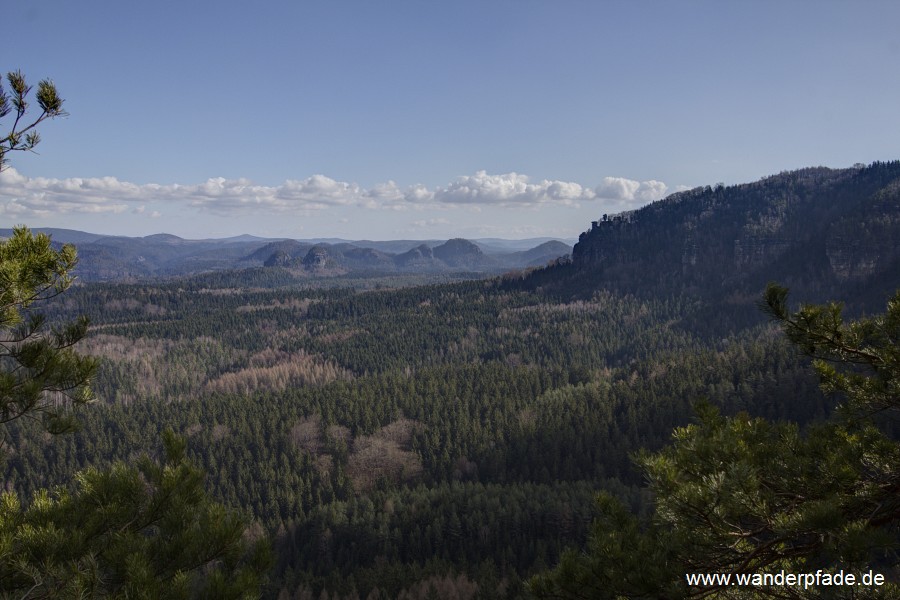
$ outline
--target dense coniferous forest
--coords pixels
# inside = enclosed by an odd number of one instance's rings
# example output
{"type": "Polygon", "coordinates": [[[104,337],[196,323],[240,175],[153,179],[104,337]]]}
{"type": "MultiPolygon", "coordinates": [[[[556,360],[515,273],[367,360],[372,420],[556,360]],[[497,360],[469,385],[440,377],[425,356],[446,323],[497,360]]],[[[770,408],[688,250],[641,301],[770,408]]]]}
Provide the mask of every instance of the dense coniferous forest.
{"type": "Polygon", "coordinates": [[[682,326],[680,316],[705,309],[687,300],[648,301],[601,291],[590,300],[554,301],[533,293],[503,291],[496,282],[475,282],[384,291],[188,288],[188,284],[84,286],[67,293],[60,318],[87,313],[95,329],[82,350],[103,360],[94,388],[102,402],[79,412],[81,432],[49,442],[20,427],[10,431],[15,454],[9,462],[7,482],[22,494],[66,481],[73,471],[156,448],[162,430],[170,427],[187,437],[189,452],[206,473],[209,489],[227,505],[243,507],[272,537],[278,559],[271,589],[353,592],[365,597],[376,587],[392,597],[431,578],[464,578],[490,598],[501,584],[514,596],[521,592],[522,579],[554,564],[564,548],[584,542],[597,489],[607,489],[641,509],[640,478],[629,457],[638,448],[661,448],[673,427],[690,421],[692,403],[703,396],[730,413],[745,409],[769,418],[811,419],[825,415],[828,406],[803,362],[761,317],[757,325],[714,340],[698,336],[682,326]]]}
{"type": "Polygon", "coordinates": [[[78,410],[79,432],[51,439],[30,423],[13,423],[7,433],[6,487],[27,498],[40,488],[66,484],[75,471],[156,451],[167,428],[187,438],[187,453],[204,472],[213,498],[244,511],[253,523],[249,535],[270,537],[275,562],[263,595],[274,598],[523,598],[527,579],[556,565],[567,548],[583,548],[595,516],[598,490],[619,498],[637,515],[653,508],[633,458],[638,449],[658,450],[670,443],[673,428],[693,422],[695,404],[703,399],[727,416],[741,413],[808,426],[830,417],[834,404],[803,357],[757,307],[768,278],[798,285],[797,300],[847,299],[854,314],[877,312],[898,282],[900,164],[883,163],[849,170],[804,170],[733,188],[702,188],[659,202],[633,215],[602,219],[583,236],[571,260],[494,279],[431,283],[403,278],[298,281],[279,266],[213,273],[154,282],[77,284],[46,308],[56,323],[87,315],[92,327],[80,350],[101,360],[93,388],[100,402],[78,410]],[[828,207],[803,221],[815,200],[828,207]],[[807,243],[829,231],[820,249],[807,243]]]}

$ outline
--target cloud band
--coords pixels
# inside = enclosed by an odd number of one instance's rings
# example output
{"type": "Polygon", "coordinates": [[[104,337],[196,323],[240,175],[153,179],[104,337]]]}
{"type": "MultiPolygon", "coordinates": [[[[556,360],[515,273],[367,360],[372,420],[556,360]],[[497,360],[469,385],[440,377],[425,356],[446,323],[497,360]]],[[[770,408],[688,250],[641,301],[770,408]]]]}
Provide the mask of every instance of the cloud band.
{"type": "Polygon", "coordinates": [[[469,176],[461,176],[449,184],[430,189],[422,185],[415,185],[402,189],[392,181],[365,189],[354,183],[340,182],[323,175],[316,175],[300,180],[288,180],[277,186],[258,185],[246,179],[213,178],[196,185],[166,184],[137,184],[121,181],[115,177],[54,179],[50,178],[27,178],[11,167],[0,172],[0,214],[19,218],[42,217],[54,214],[86,213],[90,214],[132,212],[142,213],[146,205],[163,203],[192,207],[199,211],[223,215],[317,211],[338,207],[403,210],[410,208],[433,208],[455,206],[494,206],[515,208],[545,206],[579,206],[583,203],[599,201],[617,208],[632,208],[663,197],[668,189],[665,183],[653,180],[643,182],[619,177],[607,177],[594,189],[576,183],[556,180],[530,181],[527,176],[514,172],[496,175],[481,171],[469,176]]]}

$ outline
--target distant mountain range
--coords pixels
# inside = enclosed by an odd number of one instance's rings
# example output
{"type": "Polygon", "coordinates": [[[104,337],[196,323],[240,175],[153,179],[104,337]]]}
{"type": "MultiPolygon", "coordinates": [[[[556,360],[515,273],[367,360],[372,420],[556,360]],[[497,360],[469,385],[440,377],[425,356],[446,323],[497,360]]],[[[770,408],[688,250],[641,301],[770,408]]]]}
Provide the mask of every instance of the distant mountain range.
{"type": "Polygon", "coordinates": [[[808,301],[839,299],[868,302],[880,311],[889,294],[900,288],[900,160],[844,169],[810,168],[780,173],[749,184],[697,188],[675,194],[633,212],[602,216],[578,240],[569,263],[532,273],[530,285],[562,287],[586,296],[601,288],[655,296],[685,293],[737,303],[756,301],[769,280],[792,287],[794,297],[808,301]]]}
{"type": "MultiPolygon", "coordinates": [[[[476,272],[488,275],[533,267],[552,265],[532,272],[519,285],[555,288],[585,297],[602,288],[656,297],[687,293],[733,304],[753,304],[769,280],[792,287],[796,297],[812,302],[830,299],[858,300],[879,309],[887,296],[900,287],[900,160],[842,169],[818,167],[785,172],[750,183],[730,186],[706,186],[674,194],[633,212],[600,216],[573,247],[562,241],[546,238],[523,240],[484,239],[353,241],[332,238],[300,240],[259,238],[247,235],[224,239],[188,240],[164,233],[140,238],[101,235],[63,229],[37,229],[51,235],[55,243],[75,243],[79,252],[78,276],[83,280],[133,280],[256,267],[285,268],[300,276],[329,276],[353,274],[476,272]]],[[[0,236],[10,235],[11,229],[0,229],[0,236]]]]}
{"type": "MultiPolygon", "coordinates": [[[[568,255],[572,249],[572,245],[552,238],[535,238],[524,240],[504,240],[493,238],[481,240],[435,240],[351,241],[333,238],[302,240],[263,238],[245,235],[222,239],[189,240],[163,233],[142,237],[108,236],[66,229],[36,228],[33,230],[48,234],[56,244],[72,243],[77,247],[79,256],[78,277],[85,281],[124,281],[187,275],[213,271],[259,267],[280,267],[315,276],[329,276],[358,273],[435,273],[461,271],[491,274],[542,265],[568,255]]],[[[13,229],[0,229],[0,237],[10,236],[13,229]]]]}

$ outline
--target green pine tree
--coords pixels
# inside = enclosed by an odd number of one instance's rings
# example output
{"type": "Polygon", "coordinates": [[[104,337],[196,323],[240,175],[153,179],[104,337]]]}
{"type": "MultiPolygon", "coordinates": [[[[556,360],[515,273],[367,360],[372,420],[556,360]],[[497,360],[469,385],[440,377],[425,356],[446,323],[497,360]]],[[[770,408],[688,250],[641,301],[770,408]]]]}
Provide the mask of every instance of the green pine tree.
{"type": "Polygon", "coordinates": [[[40,137],[36,129],[39,124],[46,120],[65,115],[63,108],[64,101],[59,95],[53,82],[47,79],[40,81],[35,97],[42,112],[28,124],[28,119],[23,120],[28,111],[30,100],[28,96],[31,90],[20,70],[7,73],[7,80],[10,87],[11,94],[5,91],[0,80],[0,120],[11,113],[15,113],[14,121],[8,134],[0,139],[0,170],[6,163],[6,153],[13,151],[31,151],[40,142],[40,137]]]}
{"type": "Polygon", "coordinates": [[[93,398],[88,385],[96,369],[96,360],[75,353],[73,346],[87,334],[87,319],[81,318],[72,323],[48,329],[45,317],[34,309],[66,290],[72,283],[71,272],[77,261],[75,249],[68,245],[59,250],[54,250],[48,236],[41,234],[34,236],[26,227],[15,228],[13,237],[0,243],[0,360],[0,423],[8,423],[20,418],[41,419],[46,429],[52,433],[61,433],[72,429],[75,424],[72,410],[90,402],[93,398]]]}

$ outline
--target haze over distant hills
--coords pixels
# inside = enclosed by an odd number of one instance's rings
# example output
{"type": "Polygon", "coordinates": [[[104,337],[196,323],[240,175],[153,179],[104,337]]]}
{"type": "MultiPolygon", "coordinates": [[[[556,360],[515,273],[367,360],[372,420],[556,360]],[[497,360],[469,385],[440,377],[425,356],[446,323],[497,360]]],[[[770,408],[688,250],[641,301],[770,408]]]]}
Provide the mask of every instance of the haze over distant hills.
{"type": "Polygon", "coordinates": [[[653,295],[675,293],[736,298],[756,298],[767,282],[773,279],[819,299],[841,298],[850,285],[859,297],[881,298],[900,282],[900,160],[844,169],[809,168],[777,174],[752,183],[730,186],[701,187],[677,193],[633,212],[601,216],[574,246],[547,237],[522,240],[481,239],[361,241],[326,238],[301,240],[261,238],[245,235],[224,239],[188,240],[165,233],[136,238],[101,235],[62,229],[42,229],[58,243],[75,243],[80,254],[79,275],[83,280],[131,280],[256,267],[284,267],[299,275],[329,276],[349,274],[474,272],[489,275],[516,269],[554,265],[530,275],[530,284],[568,287],[588,295],[601,288],[653,295]],[[571,260],[560,260],[571,253],[571,260]]]}
{"type": "MultiPolygon", "coordinates": [[[[260,267],[284,267],[301,274],[328,276],[352,273],[417,273],[470,272],[493,274],[510,270],[544,265],[571,252],[571,244],[552,238],[535,238],[520,240],[486,239],[355,241],[332,238],[320,238],[300,240],[264,238],[248,235],[219,239],[190,240],[163,233],[140,237],[110,236],[60,228],[34,228],[51,236],[56,244],[72,243],[77,247],[79,256],[78,277],[85,281],[134,280],[186,275],[211,271],[260,267]]],[[[12,229],[0,229],[0,237],[10,236],[12,229]]]]}

